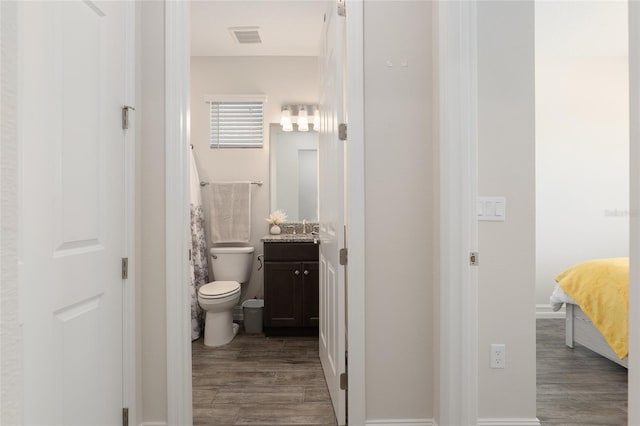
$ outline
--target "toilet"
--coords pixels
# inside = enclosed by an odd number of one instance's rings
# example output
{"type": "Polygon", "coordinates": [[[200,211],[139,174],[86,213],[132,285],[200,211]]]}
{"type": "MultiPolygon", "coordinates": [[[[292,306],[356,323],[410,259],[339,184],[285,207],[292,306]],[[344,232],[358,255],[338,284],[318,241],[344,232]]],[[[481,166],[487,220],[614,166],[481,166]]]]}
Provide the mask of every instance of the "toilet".
{"type": "Polygon", "coordinates": [[[241,291],[241,284],[248,282],[251,275],[254,247],[215,247],[210,249],[210,258],[214,281],[200,287],[198,291],[198,303],[205,312],[205,321],[204,344],[211,347],[221,346],[230,342],[237,333],[239,326],[233,323],[232,310],[239,303],[241,291]]]}

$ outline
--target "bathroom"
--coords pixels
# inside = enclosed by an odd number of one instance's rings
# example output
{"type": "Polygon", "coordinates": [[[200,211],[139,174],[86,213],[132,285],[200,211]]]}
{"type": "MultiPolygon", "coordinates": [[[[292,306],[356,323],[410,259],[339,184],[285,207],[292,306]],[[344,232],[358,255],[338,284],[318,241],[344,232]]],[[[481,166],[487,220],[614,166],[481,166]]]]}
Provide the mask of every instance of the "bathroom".
{"type": "MultiPolygon", "coordinates": [[[[281,233],[311,234],[318,220],[317,187],[317,132],[313,125],[313,112],[319,101],[319,66],[318,62],[324,7],[320,2],[302,2],[287,6],[287,14],[282,14],[282,7],[268,7],[258,2],[249,7],[228,2],[197,2],[192,5],[191,65],[191,142],[199,186],[201,199],[207,248],[213,247],[211,225],[212,182],[250,182],[250,221],[248,241],[237,244],[215,244],[215,246],[240,245],[254,248],[249,281],[241,284],[240,302],[231,310],[234,323],[243,323],[242,302],[249,299],[264,299],[264,281],[263,238],[269,235],[271,225],[267,221],[272,211],[281,210],[289,216],[287,222],[281,225],[281,233]],[[210,140],[211,101],[231,101],[250,98],[263,101],[263,139],[260,147],[221,147],[210,140]],[[283,106],[293,111],[294,122],[301,106],[305,106],[309,114],[309,131],[302,133],[294,123],[294,131],[284,131],[280,123],[283,106]],[[261,39],[260,43],[240,43],[234,36],[234,29],[242,31],[255,31],[261,39]],[[307,190],[296,191],[291,179],[310,182],[307,190]],[[301,162],[290,162],[285,157],[299,157],[301,162]]],[[[201,333],[193,332],[194,410],[194,424],[231,424],[239,420],[238,407],[226,405],[235,398],[241,398],[248,404],[255,398],[272,410],[267,414],[253,413],[263,418],[285,418],[287,409],[282,403],[308,402],[326,411],[312,413],[304,424],[331,424],[335,422],[322,374],[319,362],[300,358],[283,361],[289,365],[299,363],[301,368],[276,377],[270,377],[273,370],[262,371],[252,363],[252,377],[232,379],[233,391],[217,378],[197,378],[208,359],[238,357],[236,344],[242,347],[243,362],[250,356],[245,346],[249,344],[254,355],[261,356],[281,349],[294,356],[311,356],[317,358],[318,337],[270,338],[263,334],[250,336],[248,341],[239,340],[245,332],[240,327],[239,336],[230,343],[216,348],[205,347],[201,333]],[[240,396],[245,384],[257,389],[258,394],[240,396]]],[[[211,267],[211,259],[207,256],[207,271],[210,282],[216,279],[211,267]]],[[[275,361],[265,360],[272,366],[275,361]]],[[[244,405],[245,412],[250,405],[244,405]]]]}
{"type": "MultiPolygon", "coordinates": [[[[316,56],[296,57],[216,57],[193,56],[191,63],[191,142],[200,180],[204,182],[222,182],[241,181],[262,182],[262,185],[252,185],[251,196],[251,224],[249,245],[256,248],[256,255],[262,252],[261,238],[270,231],[266,220],[271,212],[270,187],[270,123],[280,123],[281,105],[318,104],[318,69],[316,56]],[[260,148],[209,148],[209,105],[205,100],[206,95],[234,95],[238,94],[265,95],[264,112],[264,145],[260,148]]],[[[250,280],[242,289],[242,300],[262,296],[262,274],[258,271],[259,263],[255,261],[250,280]]],[[[207,188],[203,186],[202,195],[204,206],[209,202],[207,188]]],[[[208,228],[209,218],[205,208],[205,220],[208,228]]],[[[207,232],[207,245],[211,246],[210,236],[207,232]]],[[[288,215],[293,214],[285,210],[288,215]]],[[[273,210],[281,207],[275,206],[273,210]]]]}

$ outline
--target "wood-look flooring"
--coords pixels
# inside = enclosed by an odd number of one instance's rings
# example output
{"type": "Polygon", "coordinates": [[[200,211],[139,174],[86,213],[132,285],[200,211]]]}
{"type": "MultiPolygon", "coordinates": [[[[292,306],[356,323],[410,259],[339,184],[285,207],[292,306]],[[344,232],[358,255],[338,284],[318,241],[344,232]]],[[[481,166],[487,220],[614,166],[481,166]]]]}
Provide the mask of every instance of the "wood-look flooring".
{"type": "Polygon", "coordinates": [[[537,319],[537,416],[543,426],[627,425],[627,370],[613,362],[579,345],[572,349],[566,347],[564,337],[564,319],[537,319]]]}
{"type": "MultiPolygon", "coordinates": [[[[201,339],[192,343],[193,363],[193,404],[194,426],[278,425],[321,426],[337,425],[318,356],[318,339],[305,337],[268,338],[260,335],[239,334],[229,345],[218,348],[206,348],[201,339]]],[[[543,426],[589,426],[627,425],[627,370],[581,346],[571,349],[564,345],[564,319],[538,319],[537,324],[537,416],[543,426]]]]}
{"type": "Polygon", "coordinates": [[[202,338],[192,343],[193,387],[193,426],[280,425],[310,426],[315,425],[330,426],[337,425],[319,358],[317,337],[286,337],[270,338],[259,335],[238,334],[230,344],[216,348],[205,347],[202,338]]]}

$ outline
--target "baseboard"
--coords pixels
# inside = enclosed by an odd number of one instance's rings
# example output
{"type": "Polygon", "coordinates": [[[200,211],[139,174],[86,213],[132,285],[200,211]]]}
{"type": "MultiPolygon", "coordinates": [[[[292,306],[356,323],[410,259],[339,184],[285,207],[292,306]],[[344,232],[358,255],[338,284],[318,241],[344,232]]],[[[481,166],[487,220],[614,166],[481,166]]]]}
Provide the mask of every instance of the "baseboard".
{"type": "Polygon", "coordinates": [[[522,418],[516,418],[518,419],[510,418],[497,418],[493,419],[479,419],[477,424],[480,426],[541,426],[539,419],[535,418],[528,419],[522,418]]]}
{"type": "Polygon", "coordinates": [[[438,426],[434,419],[404,419],[400,420],[396,419],[395,420],[389,419],[383,420],[369,420],[366,422],[366,426],[438,426]]]}
{"type": "Polygon", "coordinates": [[[566,310],[564,304],[561,309],[555,312],[552,309],[550,304],[536,304],[536,319],[549,319],[560,318],[565,319],[566,310]]]}
{"type": "Polygon", "coordinates": [[[144,423],[140,423],[139,426],[168,426],[168,423],[164,422],[142,422],[144,423]]]}

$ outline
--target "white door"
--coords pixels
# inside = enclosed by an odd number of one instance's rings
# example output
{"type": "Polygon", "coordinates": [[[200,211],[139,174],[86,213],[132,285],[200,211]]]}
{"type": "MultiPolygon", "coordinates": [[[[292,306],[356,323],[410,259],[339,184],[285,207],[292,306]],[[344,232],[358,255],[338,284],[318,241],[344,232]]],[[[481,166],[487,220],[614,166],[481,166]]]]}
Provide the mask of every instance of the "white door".
{"type": "Polygon", "coordinates": [[[124,250],[123,225],[123,170],[125,133],[121,125],[121,108],[124,103],[127,42],[124,37],[130,6],[128,2],[76,1],[21,2],[19,14],[19,82],[20,194],[20,308],[23,325],[24,425],[122,425],[123,342],[121,258],[124,250]]]}
{"type": "Polygon", "coordinates": [[[339,139],[338,125],[345,122],[343,89],[344,85],[343,57],[344,51],[344,18],[337,15],[337,1],[328,1],[323,32],[323,55],[320,61],[321,71],[320,75],[321,83],[320,98],[321,126],[318,151],[319,165],[320,259],[320,358],[339,426],[346,424],[346,392],[340,388],[340,374],[346,373],[345,310],[345,267],[340,265],[339,254],[340,249],[345,247],[345,173],[344,169],[345,143],[339,139]]]}

